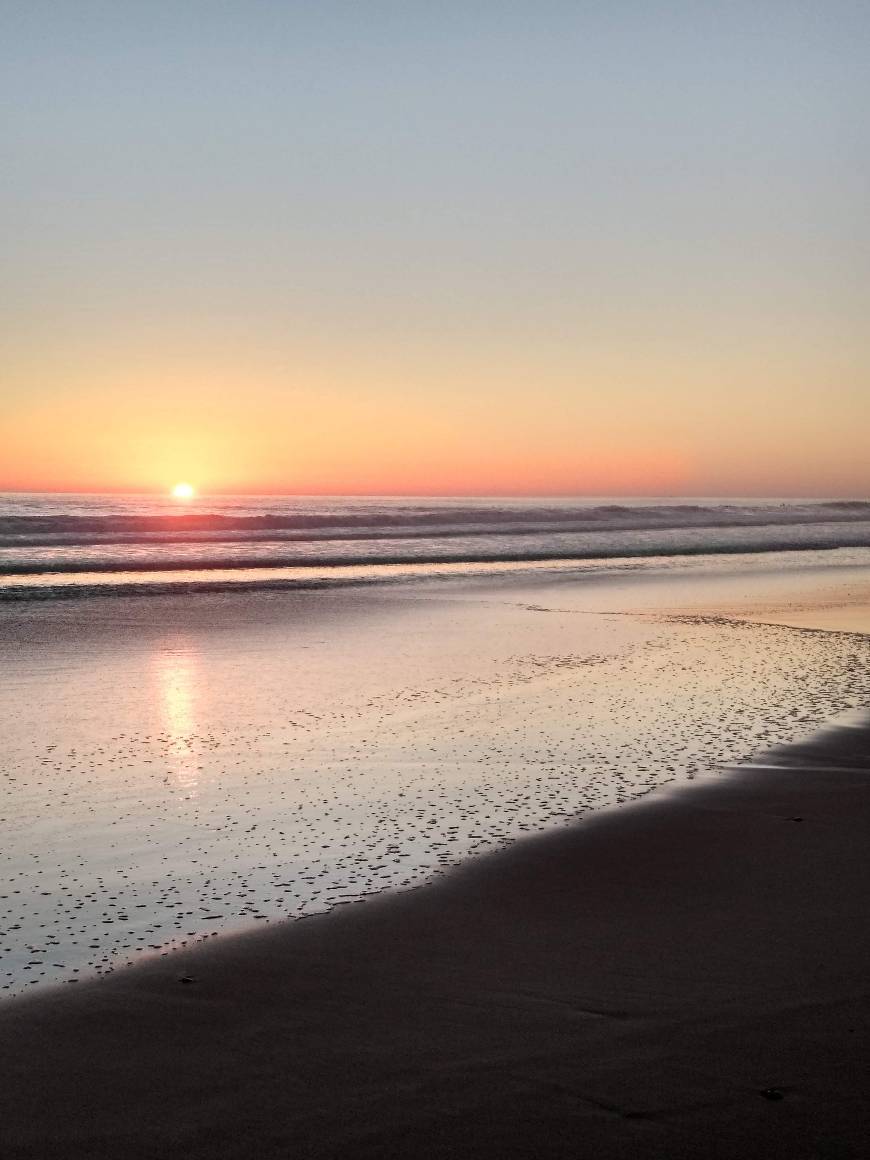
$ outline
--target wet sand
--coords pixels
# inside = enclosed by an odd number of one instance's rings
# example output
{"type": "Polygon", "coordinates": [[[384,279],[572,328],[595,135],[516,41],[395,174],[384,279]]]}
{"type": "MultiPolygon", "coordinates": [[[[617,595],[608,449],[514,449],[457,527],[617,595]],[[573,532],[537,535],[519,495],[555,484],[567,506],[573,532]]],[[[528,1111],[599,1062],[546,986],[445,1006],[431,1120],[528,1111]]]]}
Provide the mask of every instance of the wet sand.
{"type": "Polygon", "coordinates": [[[152,961],[96,983],[9,1002],[0,1012],[0,1152],[4,1160],[94,1157],[531,1157],[857,1157],[867,1152],[870,789],[870,732],[865,724],[777,758],[782,768],[747,768],[595,816],[570,830],[526,841],[468,865],[435,885],[152,961]]]}
{"type": "Polygon", "coordinates": [[[404,889],[519,837],[572,824],[591,813],[805,735],[837,712],[870,700],[870,637],[723,621],[709,611],[752,598],[751,608],[840,598],[818,588],[833,569],[763,572],[755,559],[716,570],[698,564],[558,582],[543,576],[346,592],[74,600],[0,606],[0,730],[5,755],[0,774],[0,995],[123,969],[127,961],[247,927],[301,917],[387,888],[404,889]]]}

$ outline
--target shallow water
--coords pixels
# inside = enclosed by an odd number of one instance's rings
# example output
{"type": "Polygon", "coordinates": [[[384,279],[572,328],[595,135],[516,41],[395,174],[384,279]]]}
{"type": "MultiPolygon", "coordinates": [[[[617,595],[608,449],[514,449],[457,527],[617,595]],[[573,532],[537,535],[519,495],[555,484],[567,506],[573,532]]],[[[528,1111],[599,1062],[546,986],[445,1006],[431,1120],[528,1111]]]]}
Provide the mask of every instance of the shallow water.
{"type": "MultiPolygon", "coordinates": [[[[444,586],[336,592],[87,600],[7,609],[0,621],[0,685],[5,756],[0,783],[2,889],[0,893],[0,985],[8,995],[44,983],[103,973],[135,958],[258,922],[301,916],[390,887],[409,887],[465,858],[527,833],[572,822],[588,813],[804,735],[836,712],[868,701],[868,637],[729,622],[689,613],[674,621],[659,615],[667,593],[650,581],[585,587],[563,581],[555,586],[444,586]],[[653,615],[625,615],[627,605],[642,606],[654,590],[653,615]]],[[[686,592],[669,587],[672,605],[686,592]]],[[[721,576],[710,593],[721,600],[721,576]]]]}

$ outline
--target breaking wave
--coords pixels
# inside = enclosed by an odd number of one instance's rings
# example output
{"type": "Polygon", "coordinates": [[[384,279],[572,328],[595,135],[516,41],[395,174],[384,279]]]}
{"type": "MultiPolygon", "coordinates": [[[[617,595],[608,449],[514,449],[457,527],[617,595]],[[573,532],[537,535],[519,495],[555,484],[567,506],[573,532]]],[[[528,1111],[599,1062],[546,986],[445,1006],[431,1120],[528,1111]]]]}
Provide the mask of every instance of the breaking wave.
{"type": "Polygon", "coordinates": [[[93,580],[106,592],[113,586],[129,590],[167,585],[194,591],[242,582],[259,586],[316,585],[350,582],[335,570],[363,569],[367,580],[378,579],[394,568],[632,559],[870,547],[870,501],[633,501],[461,499],[349,499],[282,497],[228,497],[198,501],[181,511],[168,500],[129,496],[0,496],[0,598],[20,598],[35,584],[44,596],[76,584],[84,591],[93,580]],[[266,574],[291,568],[294,576],[266,574]]]}

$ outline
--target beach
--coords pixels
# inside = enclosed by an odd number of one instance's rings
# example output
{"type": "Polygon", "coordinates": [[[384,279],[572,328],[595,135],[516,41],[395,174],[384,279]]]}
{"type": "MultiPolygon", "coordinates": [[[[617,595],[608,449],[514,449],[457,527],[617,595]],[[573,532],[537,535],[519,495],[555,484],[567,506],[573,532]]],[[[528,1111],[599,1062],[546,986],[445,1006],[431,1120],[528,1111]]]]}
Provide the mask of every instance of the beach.
{"type": "MultiPolygon", "coordinates": [[[[864,717],[818,735],[827,720],[867,704],[868,583],[861,569],[786,570],[732,565],[703,575],[625,575],[585,584],[563,577],[487,578],[389,591],[237,598],[216,610],[201,600],[97,600],[18,608],[4,621],[4,648],[17,650],[19,731],[32,731],[26,700],[42,715],[44,740],[72,720],[101,745],[61,777],[75,826],[90,812],[94,869],[53,831],[29,868],[27,909],[4,903],[70,956],[64,978],[31,986],[20,962],[22,994],[0,1005],[3,1157],[320,1156],[860,1156],[866,1146],[868,734],[864,717]],[[160,840],[142,829],[159,821],[142,786],[164,787],[164,772],[134,715],[182,702],[181,721],[154,734],[178,776],[161,799],[160,840]],[[100,806],[93,783],[117,788],[128,785],[123,866],[112,866],[108,799],[100,806]],[[154,702],[140,676],[170,641],[185,660],[154,702]],[[70,987],[74,927],[109,919],[70,987]],[[321,720],[289,761],[285,744],[308,712],[321,720]],[[54,849],[56,877],[43,905],[32,886],[54,849]],[[215,809],[244,832],[206,840],[215,809]],[[223,921],[240,874],[252,902],[223,921]],[[127,721],[115,743],[101,713],[127,721]],[[51,680],[55,708],[33,694],[51,680]],[[288,769],[308,794],[290,795],[288,769]],[[290,681],[297,715],[286,712],[290,681]]],[[[50,956],[30,938],[31,974],[44,972],[50,956]]]]}
{"type": "Polygon", "coordinates": [[[572,825],[594,813],[804,737],[839,713],[867,703],[867,636],[848,632],[813,633],[775,622],[775,613],[861,616],[867,573],[857,566],[784,561],[775,556],[664,562],[584,573],[512,572],[321,590],[107,596],[0,602],[0,713],[5,759],[1,783],[0,991],[4,996],[112,972],[140,959],[257,925],[297,919],[389,889],[408,889],[521,837],[572,825]]]}

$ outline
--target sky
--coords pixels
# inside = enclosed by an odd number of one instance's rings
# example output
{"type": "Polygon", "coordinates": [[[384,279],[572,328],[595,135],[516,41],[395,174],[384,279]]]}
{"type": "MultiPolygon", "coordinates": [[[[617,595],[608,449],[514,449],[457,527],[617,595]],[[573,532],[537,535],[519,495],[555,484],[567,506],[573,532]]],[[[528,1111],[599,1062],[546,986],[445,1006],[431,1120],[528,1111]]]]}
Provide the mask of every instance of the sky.
{"type": "Polygon", "coordinates": [[[205,492],[858,496],[870,494],[870,347],[867,343],[870,167],[870,9],[862,2],[782,0],[666,2],[226,0],[0,0],[0,223],[0,489],[163,490],[185,478],[205,492]]]}

